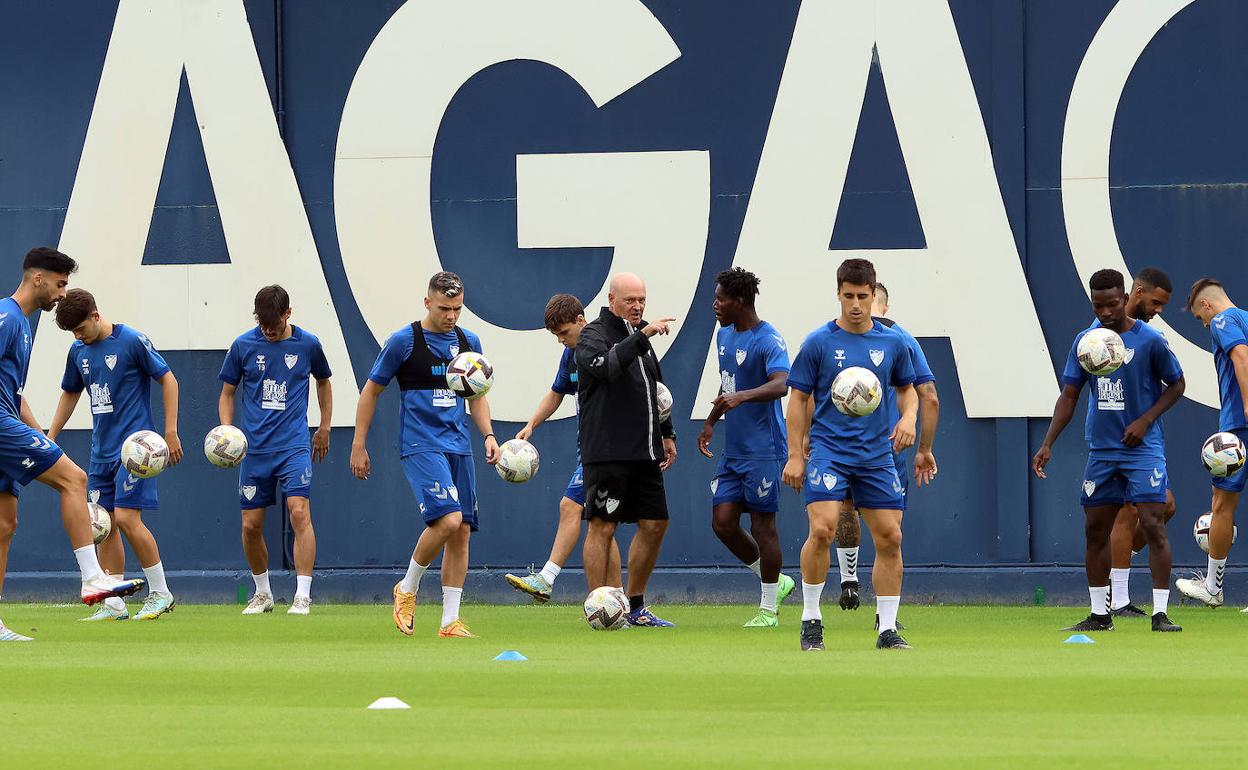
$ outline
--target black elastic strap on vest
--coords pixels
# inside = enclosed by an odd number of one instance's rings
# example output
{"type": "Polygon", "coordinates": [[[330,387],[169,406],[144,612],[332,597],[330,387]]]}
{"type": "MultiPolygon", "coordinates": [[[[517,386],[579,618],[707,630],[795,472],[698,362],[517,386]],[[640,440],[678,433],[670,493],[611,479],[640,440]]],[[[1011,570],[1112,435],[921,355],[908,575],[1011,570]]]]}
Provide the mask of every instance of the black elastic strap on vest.
{"type": "MultiPolygon", "coordinates": [[[[445,377],[446,366],[451,360],[435,356],[428,346],[422,326],[418,322],[412,324],[413,346],[411,354],[399,367],[396,376],[401,390],[439,390],[448,388],[445,377]]],[[[469,341],[462,330],[457,325],[454,329],[457,336],[461,353],[470,350],[469,341]]]]}

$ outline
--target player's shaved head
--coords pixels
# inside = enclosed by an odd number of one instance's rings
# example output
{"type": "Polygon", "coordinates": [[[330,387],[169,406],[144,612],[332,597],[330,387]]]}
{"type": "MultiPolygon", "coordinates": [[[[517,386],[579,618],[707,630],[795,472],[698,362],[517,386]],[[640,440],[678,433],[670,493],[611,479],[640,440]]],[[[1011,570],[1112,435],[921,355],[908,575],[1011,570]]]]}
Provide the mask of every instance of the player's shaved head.
{"type": "Polygon", "coordinates": [[[1216,300],[1227,300],[1228,296],[1221,282],[1212,278],[1204,277],[1195,282],[1190,291],[1187,302],[1187,309],[1194,314],[1198,302],[1202,300],[1218,299],[1216,300]]]}
{"type": "Polygon", "coordinates": [[[643,317],[646,300],[646,287],[641,278],[635,274],[628,272],[621,272],[611,278],[608,289],[608,303],[612,313],[624,319],[635,326],[639,324],[643,317]]]}
{"type": "Polygon", "coordinates": [[[441,271],[433,275],[430,280],[428,286],[427,296],[431,297],[436,293],[451,298],[457,297],[465,291],[463,281],[457,274],[447,271],[441,271]]]}

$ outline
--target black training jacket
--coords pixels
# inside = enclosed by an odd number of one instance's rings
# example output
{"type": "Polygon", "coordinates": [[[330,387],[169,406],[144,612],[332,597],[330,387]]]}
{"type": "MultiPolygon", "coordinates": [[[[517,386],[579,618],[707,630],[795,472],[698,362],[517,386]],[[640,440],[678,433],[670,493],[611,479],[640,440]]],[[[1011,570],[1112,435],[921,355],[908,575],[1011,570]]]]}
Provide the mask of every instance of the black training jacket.
{"type": "Polygon", "coordinates": [[[647,336],[604,307],[597,318],[582,328],[575,354],[578,373],[578,429],[582,463],[633,461],[660,461],[664,458],[663,437],[675,437],[670,420],[660,424],[655,384],[663,380],[660,365],[647,336]]]}

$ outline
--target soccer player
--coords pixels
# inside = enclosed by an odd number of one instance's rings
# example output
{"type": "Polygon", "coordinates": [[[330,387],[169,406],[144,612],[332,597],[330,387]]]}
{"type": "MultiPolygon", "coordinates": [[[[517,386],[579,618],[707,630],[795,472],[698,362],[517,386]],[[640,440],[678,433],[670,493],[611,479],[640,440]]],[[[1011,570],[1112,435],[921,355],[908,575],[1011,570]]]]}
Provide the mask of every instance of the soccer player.
{"type": "Polygon", "coordinates": [[[268,568],[268,551],[263,531],[266,508],[277,503],[276,488],[280,484],[294,536],[296,592],[287,613],[293,615],[310,614],[312,577],[317,546],[309,508],[313,461],[320,462],[328,452],[332,414],[331,370],[318,337],[290,323],[291,311],[289,294],[279,285],[269,285],[256,292],[253,313],[258,325],[234,339],[218,375],[223,383],[218,405],[221,424],[233,424],[235,392],[242,383],[242,428],[249,446],[240,468],[239,484],[243,546],[256,589],[243,611],[244,616],[268,613],[274,608],[268,568]],[[310,378],[314,378],[321,422],[310,440],[307,421],[310,378]]]}
{"type": "Polygon", "coordinates": [[[716,340],[722,386],[697,441],[702,455],[713,458],[709,447],[716,423],[723,416],[725,424],[725,446],[712,483],[712,529],[729,551],[759,577],[761,584],[760,609],[743,627],[778,627],[778,607],[796,586],[792,578],[781,573],[782,557],[776,521],[779,499],[779,476],[788,445],[780,401],[788,392],[789,357],[783,338],[772,325],[760,319],[754,307],[760,281],[754,274],[738,267],[717,274],[713,310],[720,327],[716,340]],[[750,535],[741,528],[740,518],[747,511],[750,517],[750,535]]]}
{"type": "MultiPolygon", "coordinates": [[[[1129,580],[1132,557],[1146,546],[1146,539],[1133,503],[1125,503],[1117,515],[1111,535],[1111,615],[1118,617],[1148,617],[1147,613],[1131,602],[1129,592],[1129,580]]],[[[1172,285],[1168,276],[1160,269],[1149,267],[1137,272],[1127,299],[1126,310],[1129,317],[1147,323],[1163,312],[1171,297],[1172,285]]],[[[1177,510],[1173,491],[1167,487],[1166,500],[1163,516],[1167,524],[1177,510]]]]}
{"type": "Polygon", "coordinates": [[[1149,546],[1149,561],[1153,579],[1152,631],[1175,632],[1183,630],[1167,618],[1171,556],[1164,523],[1167,483],[1163,430],[1158,420],[1182,395],[1185,385],[1182,369],[1163,336],[1144,322],[1127,316],[1124,278],[1117,270],[1099,270],[1088,279],[1092,308],[1100,325],[1120,335],[1127,351],[1123,364],[1110,375],[1092,376],[1080,366],[1077,355],[1079,342],[1091,329],[1081,332],[1073,342],[1062,377],[1063,387],[1045,437],[1031,464],[1037,477],[1046,479],[1045,468],[1052,456],[1052,446],[1075,412],[1084,382],[1090,391],[1085,430],[1089,453],[1082,486],[1086,541],[1085,565],[1091,602],[1090,616],[1063,631],[1112,631],[1114,627],[1110,607],[1110,534],[1123,503],[1133,502],[1149,546]]]}
{"type": "MultiPolygon", "coordinates": [[[[937,468],[932,448],[939,417],[939,402],[934,376],[919,343],[909,332],[886,317],[889,309],[889,293],[884,283],[877,283],[872,306],[872,315],[875,320],[901,334],[909,348],[916,377],[914,387],[921,405],[919,446],[916,452],[915,478],[920,485],[930,482],[936,476],[937,468]]],[[[860,606],[857,567],[861,535],[858,512],[852,499],[847,499],[842,507],[836,530],[836,547],[841,586],[840,607],[844,610],[855,610],[860,606]]],[[[894,463],[903,487],[903,497],[908,498],[908,470],[905,453],[894,453],[894,463]]],[[[890,388],[885,391],[884,399],[891,423],[895,425],[900,418],[900,412],[895,391],[890,388]]]]}
{"type": "MultiPolygon", "coordinates": [[[[1219,431],[1232,433],[1248,445],[1248,313],[1233,304],[1220,281],[1204,277],[1193,285],[1186,307],[1210,330],[1220,393],[1219,431]]],[[[1203,580],[1198,573],[1193,579],[1178,579],[1175,585],[1184,595],[1213,607],[1221,606],[1224,600],[1223,585],[1225,568],[1234,534],[1234,518],[1239,498],[1248,482],[1248,471],[1241,471],[1229,477],[1212,479],[1212,522],[1209,535],[1208,568],[1203,580]]]]}
{"type": "MultiPolygon", "coordinates": [[[[69,256],[44,246],[30,250],[23,261],[23,279],[13,295],[0,301],[0,588],[2,592],[9,550],[17,524],[17,500],[20,487],[36,479],[59,493],[62,521],[81,572],[81,600],[91,606],[110,597],[127,597],[144,587],[145,580],[118,580],[104,573],[98,561],[87,504],[87,475],[61,449],[44,435],[22,393],[28,372],[32,336],[28,316],[38,308],[49,312],[65,296],[70,274],[77,270],[77,263],[69,256]]],[[[32,640],[7,628],[0,620],[0,642],[32,640]]]]}
{"type": "MultiPolygon", "coordinates": [[[[550,391],[540,401],[533,416],[516,435],[516,439],[529,440],[535,429],[558,409],[566,395],[576,396],[578,377],[574,350],[586,321],[582,304],[576,297],[568,294],[556,294],[548,302],[545,310],[544,325],[564,347],[550,391]]],[[[560,501],[558,525],[550,555],[541,572],[522,577],[508,574],[505,579],[514,588],[530,595],[538,604],[549,601],[554,583],[580,537],[585,502],[583,476],[578,447],[576,467],[560,501]]],[[[621,563],[618,545],[613,538],[608,563],[609,580],[622,587],[621,563]]]]}
{"type": "MultiPolygon", "coordinates": [[[[175,600],[167,585],[156,541],[142,520],[142,511],[158,508],[157,480],[140,478],[129,473],[121,464],[121,446],[127,437],[138,431],[156,429],[150,405],[150,385],[153,380],[160,383],[165,415],[164,437],[169,449],[168,466],[177,465],[184,455],[177,429],[178,405],[178,382],[166,362],[143,333],[122,324],[109,322],[100,315],[94,296],[84,289],[70,289],[56,307],[56,324],[76,337],[68,352],[60,399],[47,436],[54,442],[72,414],[84,390],[88,389],[93,425],[88,497],[108,511],[116,526],[98,549],[99,563],[112,575],[119,578],[124,573],[124,552],[118,528],[130,544],[144,572],[150,592],[135,620],[152,620],[173,609],[175,600]]],[[[110,597],[85,621],[126,620],[130,616],[122,598],[110,597]]]]}
{"type": "Polygon", "coordinates": [[[496,464],[500,452],[491,425],[489,402],[484,395],[467,403],[446,387],[446,366],[461,352],[483,352],[478,336],[456,325],[464,305],[464,284],[458,275],[442,271],[431,277],[424,302],[426,314],[423,320],[394,332],[384,344],[360,396],[350,460],[353,474],[360,480],[368,479],[372,469],[366,441],[378,398],[390,381],[397,377],[401,393],[399,444],[400,460],[426,526],[414,548],[406,574],[393,588],[393,618],[398,629],[408,637],[414,634],[414,615],[420,579],[441,551],[442,615],[438,636],[445,638],[475,637],[459,614],[468,565],[470,534],[479,528],[474,462],[467,424],[469,415],[483,437],[487,463],[496,464]]]}
{"type": "Polygon", "coordinates": [[[644,591],[656,562],[669,519],[663,474],[676,460],[675,434],[670,420],[660,420],[657,399],[657,383],[662,381],[662,371],[650,341],[655,334],[668,334],[674,318],[666,317],[647,324],[643,319],[646,301],[646,284],[636,274],[619,273],[610,280],[607,307],[583,328],[575,351],[578,372],[579,442],[584,470],[587,504],[583,515],[590,522],[582,551],[589,590],[608,585],[610,544],[620,523],[636,524],[638,530],[629,547],[627,595],[630,603],[629,624],[640,627],[670,627],[675,625],[654,615],[645,604],[644,591]]]}
{"type": "Polygon", "coordinates": [[[873,265],[865,259],[847,259],[837,269],[837,294],[841,309],[839,317],[809,334],[794,361],[788,381],[791,393],[786,415],[788,435],[788,459],[782,475],[784,484],[805,493],[810,532],[801,552],[803,611],[800,643],[802,650],[824,650],[820,600],[830,562],[829,554],[843,501],[852,496],[868,526],[877,552],[872,572],[879,619],[878,649],[906,649],[910,647],[895,629],[902,581],[901,522],[905,504],[904,489],[892,455],[914,443],[918,401],[914,393],[914,366],[904,337],[871,317],[876,277],[873,265]],[[896,387],[901,416],[894,425],[886,408],[879,408],[865,417],[852,417],[838,412],[829,395],[835,377],[848,367],[862,367],[874,372],[883,388],[896,387]],[[809,463],[803,449],[809,439],[809,463]]]}

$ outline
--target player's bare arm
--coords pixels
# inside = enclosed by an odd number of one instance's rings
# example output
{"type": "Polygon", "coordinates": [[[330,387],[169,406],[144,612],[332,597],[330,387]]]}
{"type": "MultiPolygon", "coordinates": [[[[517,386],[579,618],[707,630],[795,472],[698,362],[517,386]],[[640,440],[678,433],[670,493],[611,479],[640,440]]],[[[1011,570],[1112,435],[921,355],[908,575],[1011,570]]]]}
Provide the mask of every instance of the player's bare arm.
{"type": "Polygon", "coordinates": [[[1081,387],[1065,383],[1055,405],[1054,413],[1042,444],[1032,460],[1032,469],[1038,478],[1047,478],[1044,469],[1051,458],[1053,444],[1071,420],[1077,406],[1081,387]]]}
{"type": "Polygon", "coordinates": [[[485,395],[468,402],[468,409],[472,420],[483,437],[487,463],[492,465],[497,463],[499,458],[499,450],[498,443],[492,429],[490,407],[485,395]]]}
{"type": "Polygon", "coordinates": [[[522,440],[528,440],[536,429],[556,411],[562,403],[564,395],[552,390],[546,393],[539,402],[533,415],[525,425],[516,434],[515,438],[522,440]]]}
{"type": "Polygon", "coordinates": [[[927,382],[916,386],[920,403],[920,433],[915,459],[915,479],[919,486],[929,483],[933,480],[937,472],[937,467],[932,448],[939,417],[940,406],[935,382],[927,382]]]}
{"type": "Polygon", "coordinates": [[[1248,417],[1248,346],[1238,345],[1230,351],[1229,356],[1231,360],[1245,412],[1245,416],[1248,417]]]}
{"type": "Polygon", "coordinates": [[[1125,428],[1123,439],[1123,444],[1129,447],[1135,447],[1141,444],[1150,426],[1175,404],[1182,396],[1185,390],[1185,378],[1181,377],[1175,383],[1169,383],[1157,400],[1147,411],[1125,428]]]}
{"type": "Polygon", "coordinates": [[[906,385],[896,388],[899,419],[890,436],[894,453],[899,452],[913,445],[916,437],[916,427],[919,398],[914,385],[906,385]]]}
{"type": "Polygon", "coordinates": [[[797,491],[801,491],[804,480],[812,412],[810,408],[811,395],[793,388],[786,412],[786,425],[788,436],[788,459],[782,473],[782,482],[797,491]]]}
{"type": "Polygon", "coordinates": [[[318,427],[312,438],[312,455],[315,462],[321,462],[328,453],[330,438],[330,427],[332,423],[332,387],[330,378],[316,379],[316,390],[320,419],[318,427]]]}
{"type": "Polygon", "coordinates": [[[178,432],[179,396],[179,387],[178,382],[172,371],[168,371],[157,380],[161,387],[165,424],[164,438],[169,450],[168,466],[176,466],[181,460],[184,453],[178,432]]]}
{"type": "Polygon", "coordinates": [[[82,391],[62,391],[47,434],[49,439],[55,442],[57,437],[71,416],[81,396],[82,391]]]}
{"type": "Polygon", "coordinates": [[[218,402],[218,412],[221,425],[232,425],[234,414],[234,398],[237,386],[224,381],[218,402]]]}
{"type": "Polygon", "coordinates": [[[364,385],[358,401],[356,418],[350,457],[350,465],[353,475],[359,480],[367,480],[371,472],[371,462],[366,444],[368,434],[376,408],[377,401],[384,387],[369,379],[364,385]]]}

